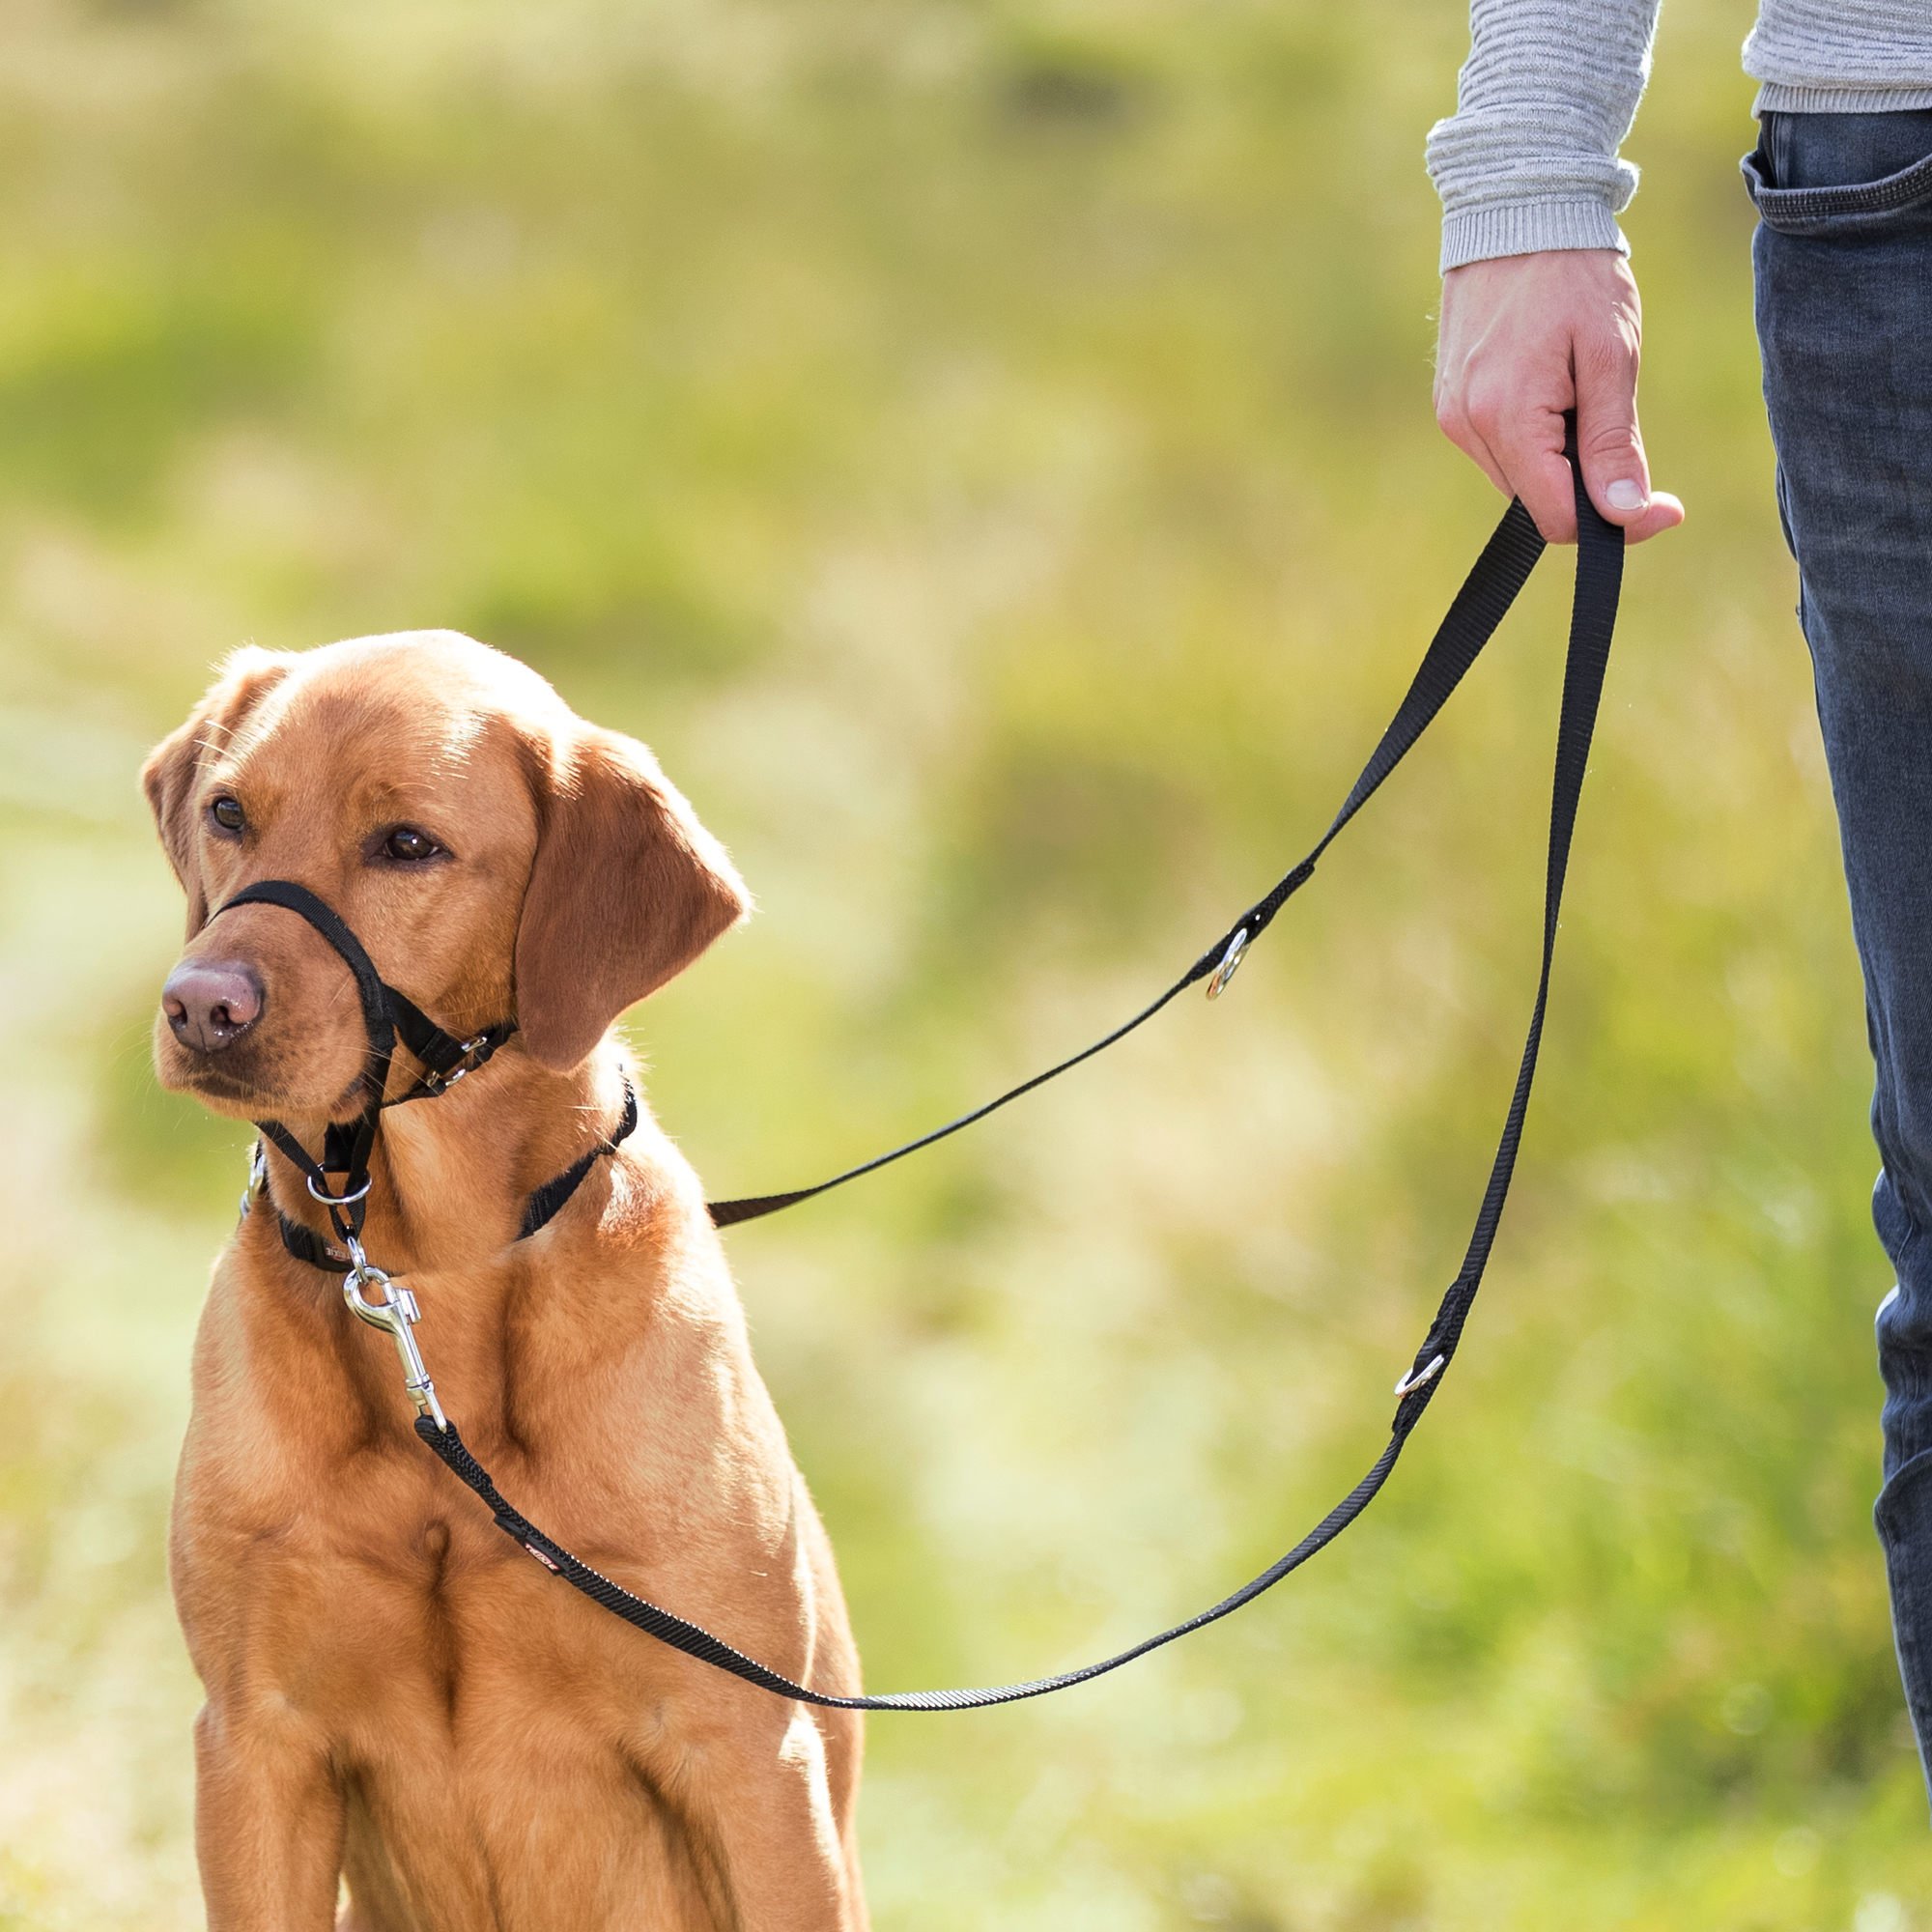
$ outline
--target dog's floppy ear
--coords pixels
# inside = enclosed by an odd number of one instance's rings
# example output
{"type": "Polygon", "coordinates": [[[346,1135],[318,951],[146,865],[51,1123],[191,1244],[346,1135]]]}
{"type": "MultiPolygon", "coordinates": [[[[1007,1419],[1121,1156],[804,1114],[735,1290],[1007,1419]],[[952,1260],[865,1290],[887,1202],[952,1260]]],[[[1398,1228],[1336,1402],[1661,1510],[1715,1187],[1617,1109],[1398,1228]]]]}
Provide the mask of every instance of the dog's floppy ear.
{"type": "Polygon", "coordinates": [[[197,863],[194,802],[197,777],[203,762],[220,754],[244,716],[287,671],[287,662],[266,651],[246,646],[230,656],[217,678],[185,722],[151,751],[140,776],[163,848],[186,895],[190,937],[206,923],[209,911],[197,863]]]}
{"type": "Polygon", "coordinates": [[[580,725],[538,755],[539,843],[522,911],[515,956],[517,1016],[524,1046],[540,1063],[563,1070],[582,1061],[619,1013],[676,975],[750,909],[748,894],[722,846],[707,833],[643,745],[614,733],[580,725]]]}

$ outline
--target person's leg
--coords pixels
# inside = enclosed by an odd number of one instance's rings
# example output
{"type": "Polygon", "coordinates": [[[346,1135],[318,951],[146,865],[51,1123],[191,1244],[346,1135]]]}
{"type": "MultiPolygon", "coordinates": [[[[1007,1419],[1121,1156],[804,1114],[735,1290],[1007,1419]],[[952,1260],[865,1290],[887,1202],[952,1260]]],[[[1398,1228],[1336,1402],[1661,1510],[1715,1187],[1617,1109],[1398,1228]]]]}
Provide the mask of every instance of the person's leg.
{"type": "Polygon", "coordinates": [[[1932,1776],[1932,111],[1867,115],[1771,115],[1746,170],[1762,219],[1755,243],[1758,325],[1781,509],[1801,578],[1801,620],[1813,656],[1818,707],[1837,810],[1876,1071],[1872,1122],[1882,1160],[1873,1215],[1897,1281],[1878,1312],[1886,1482],[1875,1514],[1888,1563],[1900,1668],[1922,1756],[1932,1776]]]}

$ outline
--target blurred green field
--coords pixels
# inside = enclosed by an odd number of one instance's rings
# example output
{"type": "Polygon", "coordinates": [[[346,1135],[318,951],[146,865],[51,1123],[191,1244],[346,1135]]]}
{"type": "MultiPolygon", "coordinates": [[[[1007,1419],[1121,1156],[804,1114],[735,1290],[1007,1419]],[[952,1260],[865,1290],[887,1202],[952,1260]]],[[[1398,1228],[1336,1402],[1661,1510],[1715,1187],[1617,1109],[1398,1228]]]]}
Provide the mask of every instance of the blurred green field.
{"type": "MultiPolygon", "coordinates": [[[[526,657],[586,713],[651,740],[759,893],[760,918],[633,1021],[656,1108],[722,1193],[792,1182],[925,1124],[1125,1015],[1325,823],[1498,505],[1429,418],[1435,206],[1419,159],[1466,34],[1455,1],[953,0],[435,1],[17,0],[0,14],[0,1926],[166,1932],[201,1922],[188,1838],[191,1683],[165,1597],[161,1537],[199,1290],[241,1182],[242,1137],[153,1088],[145,1031],[181,918],[133,775],[227,648],[449,623],[526,657]]],[[[1301,1578],[1210,1634],[1063,1699],[980,1716],[874,1719],[863,1823],[881,1931],[1902,1932],[1932,1927],[1932,1837],[1897,1691],[1874,1535],[1878,1396],[1868,1320],[1889,1278],[1868,1230],[1863,1026],[1749,335],[1745,1],[1672,0],[1634,153],[1649,179],[1629,218],[1651,312],[1645,414],[1658,480],[1688,499],[1690,527],[1636,555],[1580,835],[1544,1071],[1515,1200],[1461,1369],[1378,1511],[1301,1578]]],[[[836,1538],[873,1684],[993,1682],[1089,1658],[1197,1606],[1283,1549],[1377,1452],[1396,1377],[1461,1253],[1526,1016],[1566,568],[1557,558],[1449,716],[1215,1008],[1191,998],[1107,1060],[921,1163],[731,1240],[761,1359],[836,1538]]]]}

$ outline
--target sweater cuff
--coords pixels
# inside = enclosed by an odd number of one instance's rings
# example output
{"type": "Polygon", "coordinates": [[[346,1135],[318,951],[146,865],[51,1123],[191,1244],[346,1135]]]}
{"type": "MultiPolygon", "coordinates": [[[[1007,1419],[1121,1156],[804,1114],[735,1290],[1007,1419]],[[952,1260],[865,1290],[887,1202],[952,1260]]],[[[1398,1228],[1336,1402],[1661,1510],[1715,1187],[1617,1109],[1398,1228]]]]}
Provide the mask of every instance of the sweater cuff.
{"type": "Polygon", "coordinates": [[[1601,199],[1543,199],[1481,204],[1444,216],[1440,268],[1442,273],[1474,261],[1547,251],[1606,249],[1628,255],[1629,247],[1610,210],[1601,199]]]}

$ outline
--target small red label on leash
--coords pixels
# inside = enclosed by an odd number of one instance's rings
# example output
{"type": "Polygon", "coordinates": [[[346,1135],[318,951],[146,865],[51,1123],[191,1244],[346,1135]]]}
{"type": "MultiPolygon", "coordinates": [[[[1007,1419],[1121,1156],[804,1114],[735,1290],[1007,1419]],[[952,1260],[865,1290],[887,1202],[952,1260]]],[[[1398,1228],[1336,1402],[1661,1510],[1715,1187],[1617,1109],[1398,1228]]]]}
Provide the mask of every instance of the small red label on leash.
{"type": "Polygon", "coordinates": [[[525,1542],[523,1546],[531,1556],[554,1574],[561,1574],[559,1567],[547,1553],[532,1543],[525,1542]]]}

